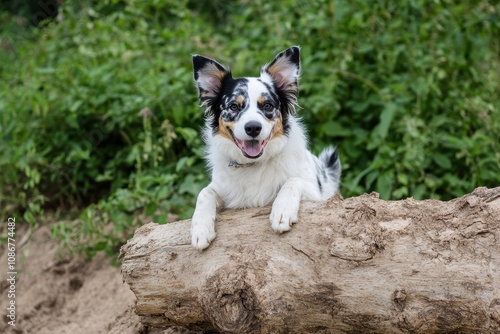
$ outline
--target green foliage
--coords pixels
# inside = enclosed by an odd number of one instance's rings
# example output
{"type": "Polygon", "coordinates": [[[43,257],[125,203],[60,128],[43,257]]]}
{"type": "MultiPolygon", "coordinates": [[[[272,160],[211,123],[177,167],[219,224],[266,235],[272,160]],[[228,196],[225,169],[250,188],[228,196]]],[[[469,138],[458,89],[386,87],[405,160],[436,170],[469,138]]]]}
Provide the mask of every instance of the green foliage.
{"type": "Polygon", "coordinates": [[[102,2],[67,2],[60,9],[62,20],[45,22],[39,28],[17,27],[15,15],[0,11],[4,28],[0,53],[0,152],[2,216],[14,211],[33,225],[47,209],[76,208],[76,219],[55,224],[52,231],[69,249],[91,255],[100,250],[112,254],[140,221],[166,222],[168,212],[186,218],[193,212],[195,195],[209,181],[204,166],[200,129],[204,120],[192,81],[190,54],[201,53],[229,65],[236,76],[253,75],[278,52],[292,45],[302,45],[301,113],[310,133],[312,149],[316,152],[329,145],[338,144],[343,166],[343,196],[351,196],[377,190],[384,199],[396,199],[408,197],[449,199],[466,193],[478,186],[498,186],[500,182],[500,6],[489,1],[320,1],[289,0],[280,2],[236,0],[232,1],[156,1],[109,0],[102,2]]]}
{"type": "MultiPolygon", "coordinates": [[[[111,246],[133,230],[133,218],[122,219],[142,214],[147,219],[164,223],[169,211],[186,218],[193,212],[193,195],[209,181],[203,163],[202,142],[196,131],[203,122],[202,113],[197,107],[190,65],[191,48],[167,41],[192,29],[203,29],[190,23],[190,12],[184,8],[184,16],[160,29],[152,28],[150,24],[162,25],[161,17],[131,5],[105,16],[99,14],[99,8],[88,8],[76,15],[66,10],[64,22],[53,22],[41,30],[36,30],[34,40],[12,35],[8,37],[16,47],[15,52],[0,68],[2,75],[1,101],[2,135],[0,165],[3,171],[1,204],[11,204],[8,209],[32,216],[35,212],[30,206],[37,204],[35,208],[74,207],[86,208],[72,224],[65,222],[54,226],[54,234],[74,247],[89,246],[86,253],[92,254],[92,242],[101,250],[104,244],[111,246]],[[103,234],[104,229],[111,221],[116,227],[103,234]]],[[[172,16],[171,9],[165,15],[172,16]]]]}

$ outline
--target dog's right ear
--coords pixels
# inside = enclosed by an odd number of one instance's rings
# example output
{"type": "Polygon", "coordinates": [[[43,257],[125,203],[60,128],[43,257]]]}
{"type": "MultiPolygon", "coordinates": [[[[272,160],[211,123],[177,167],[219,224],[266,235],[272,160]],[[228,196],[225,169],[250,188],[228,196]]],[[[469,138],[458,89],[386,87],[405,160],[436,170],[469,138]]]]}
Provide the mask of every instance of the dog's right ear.
{"type": "Polygon", "coordinates": [[[216,61],[215,60],[198,55],[193,55],[192,59],[193,63],[194,77],[198,90],[200,100],[205,104],[209,100],[214,97],[217,96],[221,89],[223,80],[229,75],[230,77],[230,71],[216,61]]]}

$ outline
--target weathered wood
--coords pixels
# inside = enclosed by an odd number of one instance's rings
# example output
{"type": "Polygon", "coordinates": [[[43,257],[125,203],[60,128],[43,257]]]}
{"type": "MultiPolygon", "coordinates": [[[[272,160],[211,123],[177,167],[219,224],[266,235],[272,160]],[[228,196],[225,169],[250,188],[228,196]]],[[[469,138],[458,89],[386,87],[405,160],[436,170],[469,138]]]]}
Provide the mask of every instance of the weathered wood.
{"type": "Polygon", "coordinates": [[[339,333],[348,332],[373,333],[500,333],[500,187],[492,189],[479,188],[470,194],[448,202],[425,200],[383,201],[375,194],[346,199],[336,196],[324,203],[303,202],[299,222],[288,232],[280,235],[272,232],[268,220],[270,208],[223,211],[216,221],[217,237],[211,246],[203,252],[196,251],[190,246],[189,220],[164,225],[148,224],[140,228],[121,251],[123,277],[137,297],[136,311],[146,325],[158,327],[179,326],[194,330],[227,333],[339,333]]]}

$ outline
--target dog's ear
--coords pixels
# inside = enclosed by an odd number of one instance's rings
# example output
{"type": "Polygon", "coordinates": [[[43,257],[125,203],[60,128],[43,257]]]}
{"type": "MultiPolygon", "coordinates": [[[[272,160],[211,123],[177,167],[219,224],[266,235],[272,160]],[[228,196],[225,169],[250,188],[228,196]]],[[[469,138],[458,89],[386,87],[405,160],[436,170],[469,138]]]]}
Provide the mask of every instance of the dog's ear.
{"type": "Polygon", "coordinates": [[[296,96],[298,93],[298,80],[300,72],[300,47],[296,46],[293,46],[281,52],[269,63],[262,68],[260,77],[268,75],[271,77],[277,87],[296,96]]]}
{"type": "Polygon", "coordinates": [[[230,71],[216,61],[215,60],[198,55],[193,55],[192,59],[193,63],[194,77],[198,90],[200,100],[204,102],[218,95],[221,89],[224,78],[229,75],[230,77],[230,71]]]}

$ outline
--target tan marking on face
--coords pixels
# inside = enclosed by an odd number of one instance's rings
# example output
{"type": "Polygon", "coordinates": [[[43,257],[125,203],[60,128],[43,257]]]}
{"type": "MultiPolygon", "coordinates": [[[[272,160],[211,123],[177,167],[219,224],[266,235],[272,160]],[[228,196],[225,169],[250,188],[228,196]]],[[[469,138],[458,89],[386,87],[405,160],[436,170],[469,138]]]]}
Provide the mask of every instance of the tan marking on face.
{"type": "Polygon", "coordinates": [[[237,97],[235,101],[240,105],[242,105],[244,101],[244,97],[241,95],[237,96],[237,97]]]}
{"type": "Polygon", "coordinates": [[[275,124],[273,128],[273,131],[271,139],[277,137],[281,136],[285,134],[283,124],[282,116],[280,115],[275,124]]]}
{"type": "Polygon", "coordinates": [[[233,140],[233,139],[229,131],[228,132],[228,127],[234,134],[234,122],[225,122],[221,119],[219,119],[219,127],[218,134],[231,140],[232,142],[233,140]]]}
{"type": "Polygon", "coordinates": [[[258,98],[258,103],[261,104],[263,104],[265,101],[265,97],[261,96],[258,98]]]}

